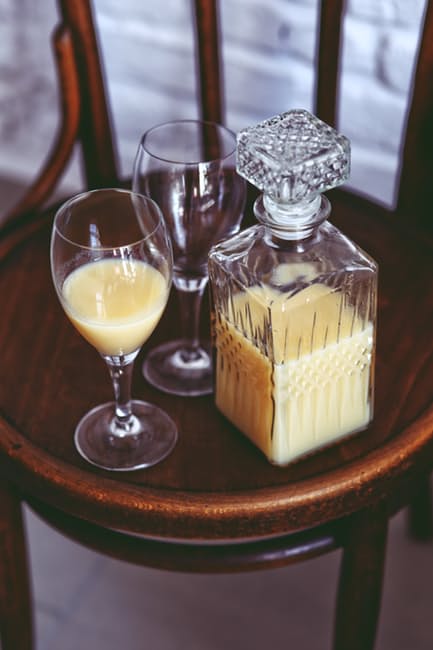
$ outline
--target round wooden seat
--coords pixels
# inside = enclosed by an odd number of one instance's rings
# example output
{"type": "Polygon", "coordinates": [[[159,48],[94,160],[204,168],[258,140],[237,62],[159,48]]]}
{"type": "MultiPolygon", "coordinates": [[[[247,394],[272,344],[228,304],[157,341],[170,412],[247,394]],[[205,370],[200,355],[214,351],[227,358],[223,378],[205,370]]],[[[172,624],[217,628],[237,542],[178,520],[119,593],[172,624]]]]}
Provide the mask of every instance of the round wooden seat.
{"type": "Polygon", "coordinates": [[[177,306],[171,303],[157,329],[136,363],[133,395],[158,404],[174,418],[179,428],[179,442],[170,456],[158,466],[134,472],[111,473],[89,465],[78,455],[73,444],[74,427],[82,414],[92,406],[111,399],[111,386],[105,366],[94,350],[76,333],[61,309],[51,282],[48,254],[51,214],[40,220],[40,226],[26,238],[24,229],[3,239],[0,275],[0,286],[5,299],[0,330],[5,345],[0,371],[1,381],[0,402],[2,415],[0,445],[3,474],[33,497],[78,518],[111,528],[170,540],[237,541],[270,537],[319,526],[374,505],[386,497],[398,502],[399,487],[405,487],[411,476],[431,465],[425,447],[433,446],[432,425],[433,384],[428,379],[432,366],[433,342],[426,324],[433,315],[432,248],[395,230],[394,234],[382,219],[358,214],[356,208],[343,205],[345,229],[379,261],[380,276],[378,343],[376,365],[375,417],[369,429],[282,468],[274,466],[214,408],[213,396],[189,399],[165,395],[151,388],[142,377],[140,362],[149,347],[171,335],[177,306]]]}

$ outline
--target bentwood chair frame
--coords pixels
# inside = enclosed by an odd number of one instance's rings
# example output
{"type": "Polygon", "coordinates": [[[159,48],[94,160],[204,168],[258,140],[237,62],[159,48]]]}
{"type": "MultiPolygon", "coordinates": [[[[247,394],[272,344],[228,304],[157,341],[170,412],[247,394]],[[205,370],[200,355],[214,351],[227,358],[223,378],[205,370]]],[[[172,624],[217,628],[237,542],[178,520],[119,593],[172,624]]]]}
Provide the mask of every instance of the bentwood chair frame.
{"type": "MultiPolygon", "coordinates": [[[[91,1],[58,0],[60,21],[53,38],[63,115],[53,147],[38,177],[8,218],[0,240],[0,283],[13,281],[17,292],[23,291],[29,303],[22,314],[13,300],[5,309],[0,334],[9,338],[1,379],[4,391],[0,398],[0,623],[4,650],[29,650],[32,646],[32,607],[21,507],[25,502],[54,527],[78,541],[106,553],[144,565],[182,571],[211,572],[238,571],[281,566],[343,548],[335,623],[334,650],[366,650],[373,649],[379,613],[389,516],[408,503],[426,481],[433,463],[433,345],[426,326],[433,318],[432,253],[427,224],[433,186],[433,3],[428,2],[403,151],[399,193],[395,210],[387,210],[345,192],[333,193],[335,222],[379,260],[381,275],[377,369],[377,417],[367,432],[281,471],[271,467],[214,412],[210,397],[189,402],[150,394],[175,416],[182,436],[179,446],[161,469],[120,478],[89,467],[73,454],[68,416],[78,419],[83,402],[69,396],[68,378],[94,370],[94,355],[87,357],[84,344],[74,337],[47,291],[48,272],[43,263],[52,210],[43,209],[64,171],[77,142],[81,147],[85,184],[89,189],[124,184],[119,174],[91,1]],[[36,343],[19,324],[39,305],[48,333],[36,343]],[[35,371],[46,358],[47,372],[53,373],[48,386],[35,371]],[[13,379],[24,383],[20,394],[6,383],[13,379]],[[28,286],[27,268],[31,268],[35,299],[28,286]],[[54,333],[60,342],[44,340],[54,333]],[[203,451],[202,436],[209,448],[203,451]]],[[[195,0],[194,9],[201,117],[224,122],[223,81],[217,1],[195,0]]],[[[336,120],[343,0],[322,0],[317,55],[317,115],[332,125],[336,120]]],[[[84,382],[87,392],[98,395],[98,370],[93,381],[84,382]]],[[[169,319],[161,324],[162,337],[169,330],[169,319]]]]}

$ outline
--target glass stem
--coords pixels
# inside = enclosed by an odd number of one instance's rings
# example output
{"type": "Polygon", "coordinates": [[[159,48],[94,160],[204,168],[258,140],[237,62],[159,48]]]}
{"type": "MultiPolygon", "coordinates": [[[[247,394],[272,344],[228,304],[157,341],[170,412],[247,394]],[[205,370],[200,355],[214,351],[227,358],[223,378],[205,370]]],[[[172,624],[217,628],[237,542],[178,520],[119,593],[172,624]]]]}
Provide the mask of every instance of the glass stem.
{"type": "Polygon", "coordinates": [[[131,360],[129,354],[128,357],[105,358],[110,374],[112,380],[115,400],[115,415],[112,433],[119,436],[123,436],[132,432],[134,421],[131,406],[131,392],[132,376],[135,354],[131,360]]]}
{"type": "Polygon", "coordinates": [[[182,338],[188,340],[188,347],[193,351],[197,351],[200,346],[200,316],[202,300],[205,287],[207,283],[207,278],[203,278],[198,282],[187,288],[176,283],[179,305],[180,328],[182,338]]]}

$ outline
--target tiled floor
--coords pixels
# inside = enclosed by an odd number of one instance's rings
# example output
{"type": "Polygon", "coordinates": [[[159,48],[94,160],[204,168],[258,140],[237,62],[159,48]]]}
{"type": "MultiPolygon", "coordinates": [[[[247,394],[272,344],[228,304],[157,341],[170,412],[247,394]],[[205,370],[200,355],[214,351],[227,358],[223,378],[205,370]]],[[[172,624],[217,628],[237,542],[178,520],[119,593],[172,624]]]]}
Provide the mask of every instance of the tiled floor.
{"type": "MultiPolygon", "coordinates": [[[[302,564],[276,570],[221,576],[185,575],[140,568],[96,554],[60,536],[27,511],[27,519],[36,609],[37,650],[191,650],[261,650],[265,647],[299,650],[329,650],[330,644],[339,552],[302,564]]],[[[403,514],[392,520],[383,601],[377,650],[430,650],[433,646],[433,543],[416,543],[408,538],[403,514]]]]}

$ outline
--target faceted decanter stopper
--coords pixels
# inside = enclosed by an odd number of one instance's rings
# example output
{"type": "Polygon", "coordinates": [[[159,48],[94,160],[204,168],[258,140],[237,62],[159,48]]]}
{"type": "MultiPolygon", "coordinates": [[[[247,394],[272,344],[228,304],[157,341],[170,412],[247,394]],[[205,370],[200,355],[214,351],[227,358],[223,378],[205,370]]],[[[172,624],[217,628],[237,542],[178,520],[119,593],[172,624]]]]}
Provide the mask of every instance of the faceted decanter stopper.
{"type": "Polygon", "coordinates": [[[350,144],[347,138],[306,110],[292,110],[264,121],[255,126],[240,131],[237,140],[238,152],[237,172],[249,181],[276,203],[296,203],[302,201],[309,201],[319,194],[343,183],[348,179],[350,170],[350,144]]]}

